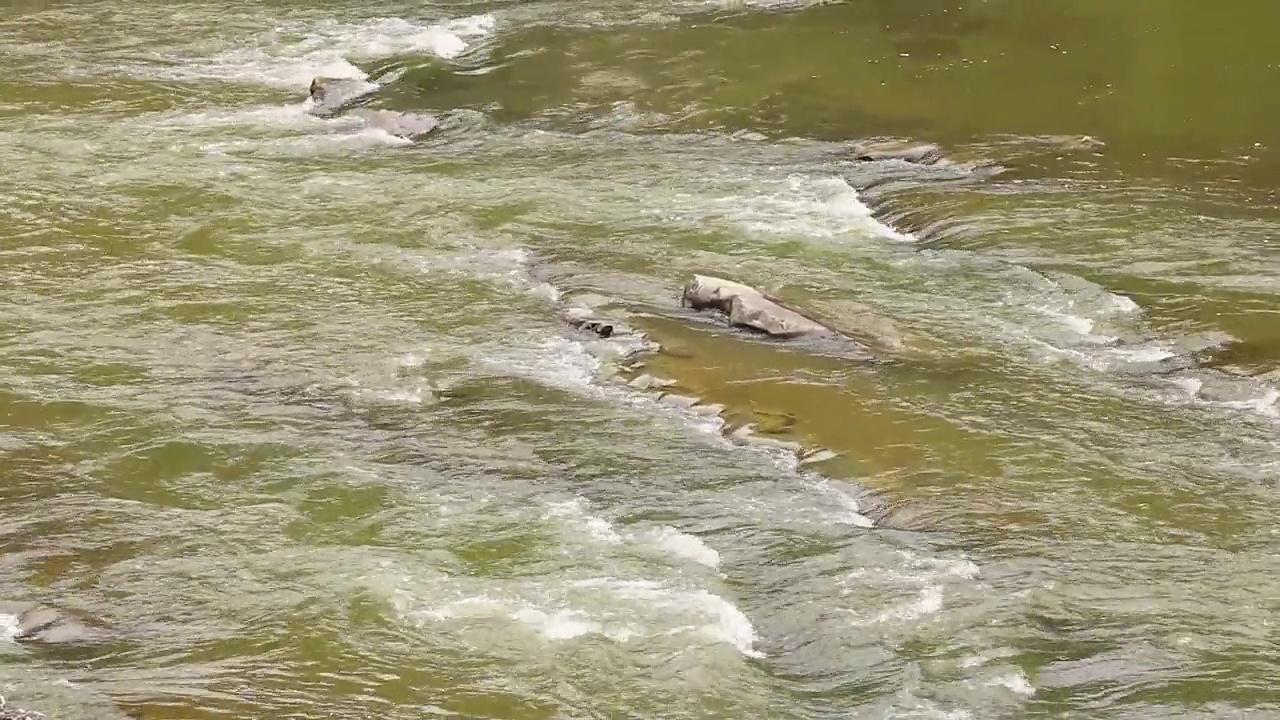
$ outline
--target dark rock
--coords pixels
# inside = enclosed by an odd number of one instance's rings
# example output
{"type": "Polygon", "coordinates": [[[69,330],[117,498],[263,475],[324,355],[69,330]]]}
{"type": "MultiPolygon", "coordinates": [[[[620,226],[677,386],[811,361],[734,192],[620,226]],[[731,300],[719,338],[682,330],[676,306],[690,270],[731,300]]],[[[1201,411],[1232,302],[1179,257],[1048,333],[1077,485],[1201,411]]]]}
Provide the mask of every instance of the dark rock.
{"type": "Polygon", "coordinates": [[[573,327],[592,333],[602,338],[608,339],[615,335],[634,334],[629,330],[618,323],[601,319],[595,316],[589,308],[575,307],[564,312],[563,317],[566,322],[573,327]]]}

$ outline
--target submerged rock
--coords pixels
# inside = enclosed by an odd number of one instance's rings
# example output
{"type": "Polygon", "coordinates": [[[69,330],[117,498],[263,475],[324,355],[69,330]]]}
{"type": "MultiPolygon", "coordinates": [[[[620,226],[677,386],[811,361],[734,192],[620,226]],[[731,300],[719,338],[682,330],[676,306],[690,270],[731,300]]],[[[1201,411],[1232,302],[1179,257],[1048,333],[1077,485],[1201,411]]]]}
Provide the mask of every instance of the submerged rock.
{"type": "Polygon", "coordinates": [[[646,373],[638,376],[634,378],[628,383],[630,387],[641,390],[645,390],[653,388],[664,388],[675,384],[674,380],[662,378],[658,378],[646,373]]]}
{"type": "Polygon", "coordinates": [[[1280,336],[1244,340],[1232,338],[1196,353],[1200,367],[1219,369],[1224,372],[1237,375],[1250,376],[1260,375],[1280,369],[1280,336]]]}
{"type": "Polygon", "coordinates": [[[350,112],[349,116],[361,118],[365,121],[368,127],[379,129],[391,135],[405,139],[412,140],[429,133],[438,126],[438,121],[434,116],[385,110],[368,110],[358,109],[350,112]]]}
{"type": "Polygon", "coordinates": [[[725,313],[731,325],[749,329],[779,338],[793,338],[805,336],[839,336],[837,332],[826,326],[782,305],[750,286],[711,276],[696,275],[685,285],[681,303],[698,310],[710,308],[725,313]]]}
{"type": "Polygon", "coordinates": [[[1064,151],[1089,151],[1096,152],[1100,151],[1106,147],[1106,143],[1090,135],[1082,135],[1078,136],[1057,136],[1053,138],[1054,144],[1064,151]]]}
{"type": "Polygon", "coordinates": [[[97,639],[99,633],[59,610],[31,602],[0,602],[0,613],[15,616],[16,626],[11,637],[18,642],[65,643],[89,642],[97,639]]]}

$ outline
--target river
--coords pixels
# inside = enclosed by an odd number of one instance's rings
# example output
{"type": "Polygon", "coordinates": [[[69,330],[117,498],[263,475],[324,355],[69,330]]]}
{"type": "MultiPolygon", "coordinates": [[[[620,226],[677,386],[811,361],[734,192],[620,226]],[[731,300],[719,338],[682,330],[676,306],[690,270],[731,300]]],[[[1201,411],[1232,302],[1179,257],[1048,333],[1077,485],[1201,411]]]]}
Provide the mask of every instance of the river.
{"type": "Polygon", "coordinates": [[[0,601],[44,603],[96,632],[74,643],[17,642],[18,616],[0,615],[0,695],[55,718],[788,718],[1280,718],[1280,200],[1279,4],[1245,0],[1219,6],[1178,0],[850,0],[843,2],[257,0],[253,3],[13,0],[0,16],[0,601]],[[746,282],[849,330],[872,349],[872,360],[755,338],[680,306],[681,286],[695,272],[746,282]],[[412,143],[347,114],[311,114],[306,87],[317,76],[387,81],[365,107],[436,115],[438,129],[412,143]],[[859,160],[871,140],[937,144],[941,164],[859,160]],[[599,338],[566,325],[562,312],[584,302],[641,333],[599,338]],[[1200,361],[1225,346],[1229,362],[1200,361]]]}

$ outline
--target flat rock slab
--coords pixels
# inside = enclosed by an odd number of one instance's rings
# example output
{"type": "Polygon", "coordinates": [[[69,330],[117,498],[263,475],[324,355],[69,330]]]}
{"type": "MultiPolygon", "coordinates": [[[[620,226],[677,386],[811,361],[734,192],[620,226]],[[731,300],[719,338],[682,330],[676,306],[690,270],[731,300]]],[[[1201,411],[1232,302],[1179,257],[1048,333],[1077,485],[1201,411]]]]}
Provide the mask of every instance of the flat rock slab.
{"type": "Polygon", "coordinates": [[[752,287],[713,276],[694,275],[684,288],[682,302],[695,309],[714,309],[726,314],[731,325],[748,329],[774,337],[785,339],[803,337],[839,337],[840,333],[779,303],[752,287]]]}

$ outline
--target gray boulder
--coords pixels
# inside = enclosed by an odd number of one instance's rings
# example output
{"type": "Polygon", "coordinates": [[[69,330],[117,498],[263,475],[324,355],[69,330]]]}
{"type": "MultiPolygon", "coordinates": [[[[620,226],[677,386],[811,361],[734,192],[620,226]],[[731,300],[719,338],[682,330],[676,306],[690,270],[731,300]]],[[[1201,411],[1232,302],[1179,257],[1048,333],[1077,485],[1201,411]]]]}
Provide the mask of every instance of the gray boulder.
{"type": "Polygon", "coordinates": [[[752,287],[712,276],[694,275],[683,290],[682,304],[697,310],[714,309],[726,314],[730,324],[780,338],[815,337],[837,337],[838,333],[824,325],[784,306],[752,287]]]}

